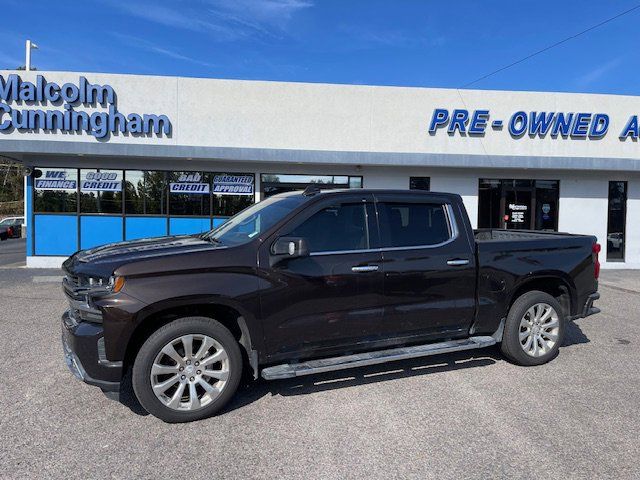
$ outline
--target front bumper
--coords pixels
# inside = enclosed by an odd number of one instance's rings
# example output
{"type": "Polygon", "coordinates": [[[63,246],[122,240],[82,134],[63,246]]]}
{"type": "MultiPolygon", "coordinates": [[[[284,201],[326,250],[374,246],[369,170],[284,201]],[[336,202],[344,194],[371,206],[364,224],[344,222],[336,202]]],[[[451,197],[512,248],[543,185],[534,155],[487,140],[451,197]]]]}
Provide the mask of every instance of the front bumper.
{"type": "Polygon", "coordinates": [[[104,355],[104,344],[103,327],[99,324],[83,321],[77,321],[68,311],[63,314],[61,321],[62,327],[62,344],[66,364],[74,376],[88,384],[100,387],[104,392],[116,392],[120,390],[123,368],[122,362],[109,362],[104,355]]]}

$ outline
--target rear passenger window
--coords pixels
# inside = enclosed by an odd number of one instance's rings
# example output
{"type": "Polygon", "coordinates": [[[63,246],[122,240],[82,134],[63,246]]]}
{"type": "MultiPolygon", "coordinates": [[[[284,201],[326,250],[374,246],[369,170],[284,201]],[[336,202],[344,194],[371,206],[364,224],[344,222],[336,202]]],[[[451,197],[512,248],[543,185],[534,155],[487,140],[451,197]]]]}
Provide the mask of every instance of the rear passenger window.
{"type": "Polygon", "coordinates": [[[365,208],[364,202],[356,204],[337,204],[323,209],[313,215],[289,233],[288,236],[301,237],[306,239],[311,253],[319,252],[369,249],[369,242],[365,208]]]}
{"type": "Polygon", "coordinates": [[[447,241],[451,236],[449,224],[445,210],[445,205],[441,204],[421,203],[398,203],[384,202],[378,204],[383,247],[406,247],[411,246],[434,245],[447,241]]]}

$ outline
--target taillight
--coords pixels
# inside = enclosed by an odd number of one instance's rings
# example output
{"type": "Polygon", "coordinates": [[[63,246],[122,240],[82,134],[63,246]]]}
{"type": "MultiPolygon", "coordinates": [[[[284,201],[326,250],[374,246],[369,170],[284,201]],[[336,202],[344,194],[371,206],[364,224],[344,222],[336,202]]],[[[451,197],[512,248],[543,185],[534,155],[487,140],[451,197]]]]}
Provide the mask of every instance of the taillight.
{"type": "Polygon", "coordinates": [[[9,237],[13,237],[14,233],[13,235],[13,228],[11,227],[9,227],[7,232],[9,237]]]}
{"type": "Polygon", "coordinates": [[[600,271],[599,252],[600,254],[601,249],[601,245],[598,243],[594,243],[592,247],[592,251],[594,255],[594,276],[596,280],[598,280],[600,271]]]}

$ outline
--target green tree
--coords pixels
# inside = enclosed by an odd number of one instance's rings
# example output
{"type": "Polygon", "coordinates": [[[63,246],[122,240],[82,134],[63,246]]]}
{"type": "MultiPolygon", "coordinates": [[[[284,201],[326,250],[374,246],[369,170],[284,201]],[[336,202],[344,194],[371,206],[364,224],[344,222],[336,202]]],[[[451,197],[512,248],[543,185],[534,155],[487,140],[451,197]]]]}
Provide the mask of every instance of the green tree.
{"type": "Polygon", "coordinates": [[[0,213],[5,214],[21,214],[23,211],[23,200],[24,196],[23,191],[24,181],[22,165],[16,162],[0,157],[0,213]]]}

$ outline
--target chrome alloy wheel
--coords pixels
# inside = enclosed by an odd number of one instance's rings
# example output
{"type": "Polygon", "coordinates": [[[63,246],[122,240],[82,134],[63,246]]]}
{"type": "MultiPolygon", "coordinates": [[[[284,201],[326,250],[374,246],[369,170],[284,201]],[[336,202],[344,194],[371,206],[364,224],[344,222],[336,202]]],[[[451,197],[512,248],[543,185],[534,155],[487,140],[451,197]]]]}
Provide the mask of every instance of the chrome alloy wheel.
{"type": "Polygon", "coordinates": [[[219,342],[208,336],[199,334],[192,334],[178,337],[164,346],[155,358],[151,369],[150,380],[153,391],[157,398],[166,406],[172,409],[182,411],[192,411],[205,407],[218,397],[224,389],[229,377],[229,361],[227,353],[219,342]]]}
{"type": "Polygon", "coordinates": [[[522,348],[527,354],[533,357],[539,357],[550,351],[558,341],[560,324],[558,314],[555,309],[548,304],[544,303],[537,303],[528,309],[523,316],[520,323],[519,336],[519,341],[522,348]]]}

